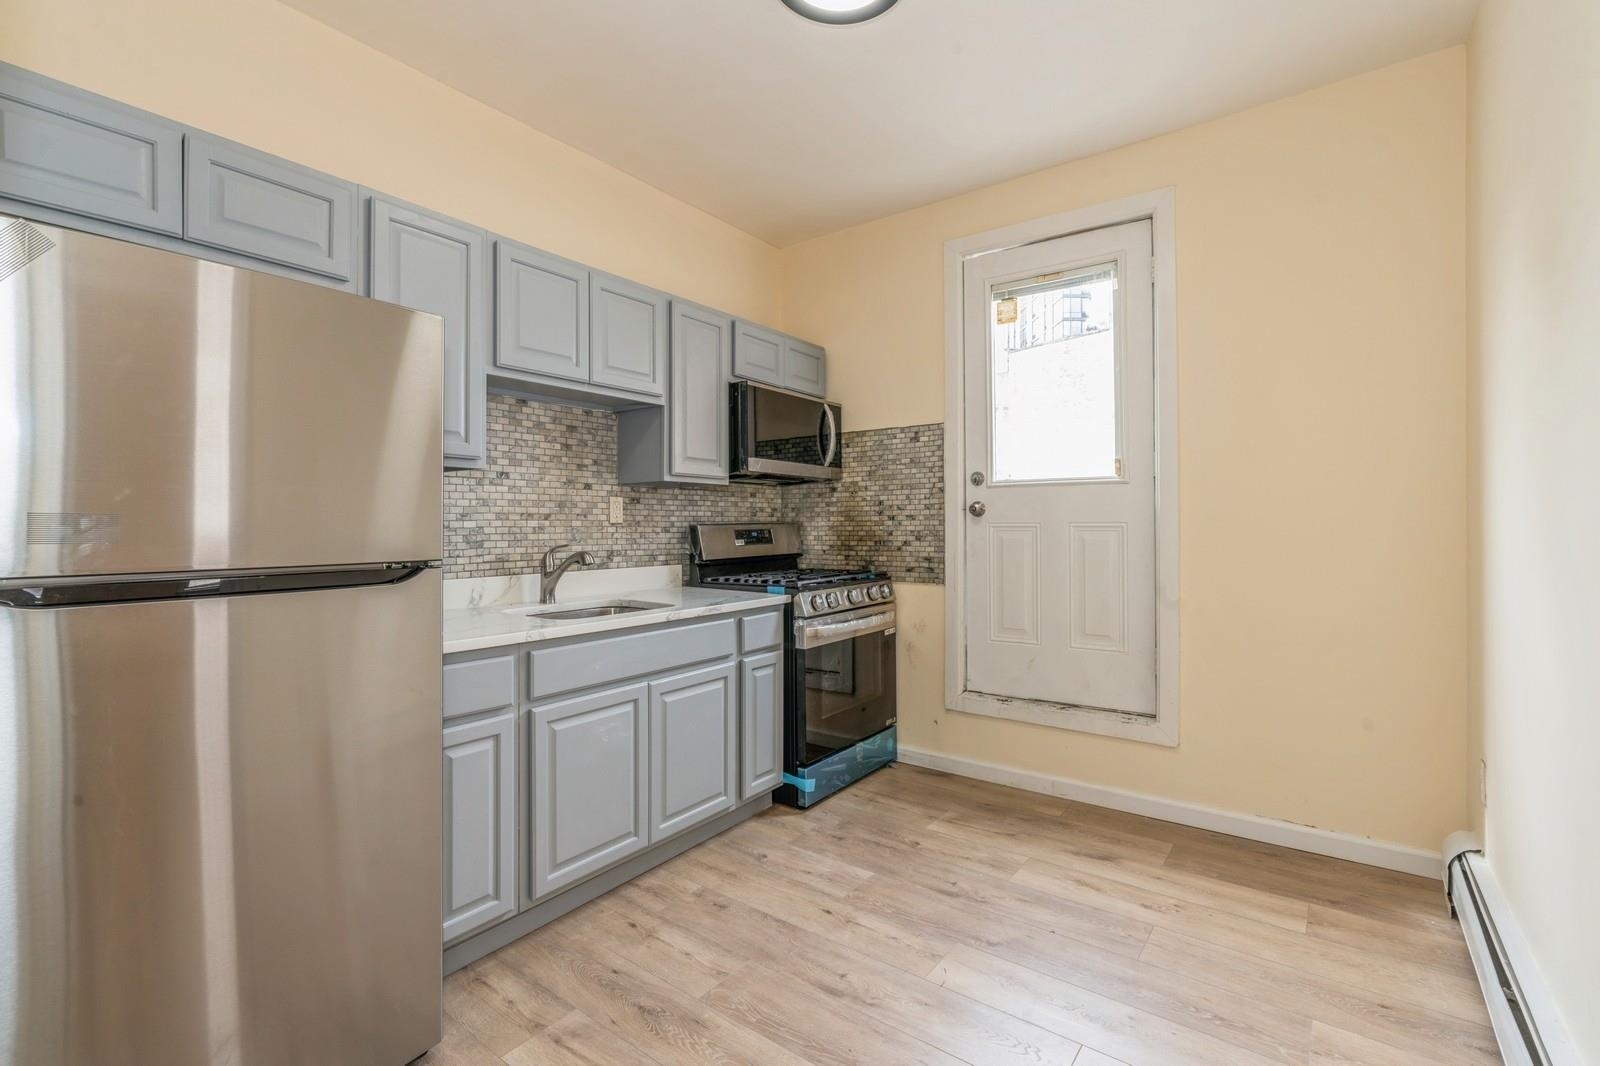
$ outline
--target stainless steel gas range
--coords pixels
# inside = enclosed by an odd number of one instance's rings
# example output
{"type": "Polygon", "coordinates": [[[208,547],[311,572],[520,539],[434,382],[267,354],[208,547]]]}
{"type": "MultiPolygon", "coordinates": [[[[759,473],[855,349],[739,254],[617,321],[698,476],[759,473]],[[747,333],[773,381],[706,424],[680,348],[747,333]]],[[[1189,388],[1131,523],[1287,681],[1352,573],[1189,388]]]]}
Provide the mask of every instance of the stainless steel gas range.
{"type": "Polygon", "coordinates": [[[801,567],[802,529],[795,523],[735,524],[691,526],[690,584],[789,593],[794,597],[786,614],[785,743],[784,785],[774,795],[781,802],[806,808],[896,759],[895,598],[888,576],[873,569],[809,569],[801,567]]]}

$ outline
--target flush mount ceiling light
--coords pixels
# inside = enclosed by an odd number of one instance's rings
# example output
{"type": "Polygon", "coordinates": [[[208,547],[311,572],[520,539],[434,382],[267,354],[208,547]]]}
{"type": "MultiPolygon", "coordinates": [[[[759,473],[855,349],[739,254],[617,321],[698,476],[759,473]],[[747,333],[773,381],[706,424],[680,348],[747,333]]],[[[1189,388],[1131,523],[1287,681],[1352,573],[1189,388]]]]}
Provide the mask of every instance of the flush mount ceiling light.
{"type": "Polygon", "coordinates": [[[819,23],[839,25],[865,22],[882,14],[893,6],[898,0],[781,0],[785,5],[803,17],[819,23]]]}

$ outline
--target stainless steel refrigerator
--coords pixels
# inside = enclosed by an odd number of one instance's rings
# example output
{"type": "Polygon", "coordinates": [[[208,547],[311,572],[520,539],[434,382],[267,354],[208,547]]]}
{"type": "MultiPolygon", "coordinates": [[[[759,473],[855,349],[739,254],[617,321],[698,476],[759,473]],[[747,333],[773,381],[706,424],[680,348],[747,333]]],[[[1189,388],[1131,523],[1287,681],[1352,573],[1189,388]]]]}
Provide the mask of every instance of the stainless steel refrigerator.
{"type": "Polygon", "coordinates": [[[437,1042],[440,1024],[440,592],[441,520],[441,327],[438,319],[341,292],[0,215],[0,1062],[8,1066],[401,1065],[437,1042]]]}

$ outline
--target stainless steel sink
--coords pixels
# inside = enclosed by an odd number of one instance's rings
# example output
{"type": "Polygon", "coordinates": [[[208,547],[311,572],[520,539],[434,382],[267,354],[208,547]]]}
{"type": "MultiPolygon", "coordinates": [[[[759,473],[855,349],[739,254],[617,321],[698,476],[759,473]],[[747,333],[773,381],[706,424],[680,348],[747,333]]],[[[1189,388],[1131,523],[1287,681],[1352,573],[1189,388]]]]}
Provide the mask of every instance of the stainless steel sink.
{"type": "Polygon", "coordinates": [[[525,605],[510,609],[506,613],[521,614],[534,619],[568,620],[609,617],[644,611],[663,609],[671,606],[670,604],[642,601],[619,600],[611,601],[567,604],[525,605]]]}
{"type": "Polygon", "coordinates": [[[536,617],[552,619],[576,619],[606,617],[653,609],[658,605],[646,605],[631,604],[588,607],[529,613],[536,617]]]}

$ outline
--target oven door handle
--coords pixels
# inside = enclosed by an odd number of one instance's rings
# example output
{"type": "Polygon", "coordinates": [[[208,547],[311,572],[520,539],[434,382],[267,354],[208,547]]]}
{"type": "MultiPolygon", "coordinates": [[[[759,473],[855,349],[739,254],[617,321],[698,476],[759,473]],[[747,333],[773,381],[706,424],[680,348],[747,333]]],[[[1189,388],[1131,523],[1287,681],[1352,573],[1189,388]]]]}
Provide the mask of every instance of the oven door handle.
{"type": "Polygon", "coordinates": [[[892,609],[871,612],[843,618],[802,620],[795,623],[795,634],[796,646],[801,649],[810,649],[865,635],[894,630],[896,623],[896,612],[892,609]]]}

